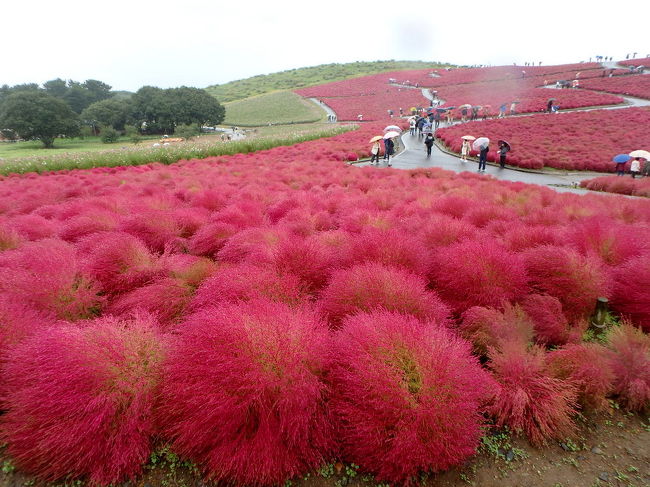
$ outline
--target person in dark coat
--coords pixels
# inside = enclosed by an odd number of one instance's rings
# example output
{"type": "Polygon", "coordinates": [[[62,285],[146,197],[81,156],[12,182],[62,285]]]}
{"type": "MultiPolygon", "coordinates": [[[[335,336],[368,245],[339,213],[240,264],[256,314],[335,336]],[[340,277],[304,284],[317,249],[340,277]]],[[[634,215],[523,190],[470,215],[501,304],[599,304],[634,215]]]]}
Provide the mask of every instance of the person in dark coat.
{"type": "Polygon", "coordinates": [[[427,157],[430,157],[434,141],[434,137],[432,133],[430,131],[426,136],[424,140],[424,145],[425,143],[427,153],[427,157]]]}
{"type": "Polygon", "coordinates": [[[507,153],[510,149],[510,148],[506,143],[502,142],[500,142],[498,151],[500,158],[499,160],[501,168],[505,168],[506,161],[506,157],[507,153]]]}
{"type": "Polygon", "coordinates": [[[487,157],[489,150],[489,146],[487,145],[481,149],[479,153],[479,167],[478,171],[481,172],[485,172],[487,157]]]}
{"type": "Polygon", "coordinates": [[[394,150],[394,143],[392,139],[384,139],[384,144],[385,148],[384,155],[384,160],[386,160],[388,164],[386,165],[391,166],[390,160],[390,156],[393,154],[394,150]]]}

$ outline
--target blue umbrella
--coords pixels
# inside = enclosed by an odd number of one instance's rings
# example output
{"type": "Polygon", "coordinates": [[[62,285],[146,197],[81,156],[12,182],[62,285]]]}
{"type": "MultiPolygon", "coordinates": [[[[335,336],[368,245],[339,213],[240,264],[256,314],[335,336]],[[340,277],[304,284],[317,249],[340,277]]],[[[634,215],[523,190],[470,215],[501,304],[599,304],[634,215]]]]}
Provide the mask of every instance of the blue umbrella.
{"type": "Polygon", "coordinates": [[[616,155],[612,160],[616,163],[624,163],[628,162],[631,158],[628,154],[618,154],[620,155],[616,155]]]}

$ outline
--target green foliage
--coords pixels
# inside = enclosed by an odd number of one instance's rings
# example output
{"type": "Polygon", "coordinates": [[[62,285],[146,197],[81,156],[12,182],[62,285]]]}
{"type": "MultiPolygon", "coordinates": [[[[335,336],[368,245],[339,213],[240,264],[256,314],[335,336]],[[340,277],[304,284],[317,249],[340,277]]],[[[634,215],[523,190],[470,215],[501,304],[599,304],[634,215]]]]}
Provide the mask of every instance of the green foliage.
{"type": "Polygon", "coordinates": [[[199,159],[215,156],[229,155],[264,150],[279,146],[285,146],[325,137],[330,137],[354,129],[350,126],[344,127],[330,127],[324,130],[308,133],[284,134],[266,138],[255,138],[205,144],[195,144],[185,143],[156,148],[148,147],[100,152],[86,152],[74,154],[63,153],[55,156],[45,157],[36,156],[20,159],[9,159],[4,161],[0,168],[0,174],[35,172],[39,173],[73,168],[82,169],[97,167],[131,166],[146,164],[156,161],[166,164],[171,164],[182,159],[199,159]]]}
{"type": "Polygon", "coordinates": [[[15,468],[11,460],[4,460],[2,466],[2,472],[5,474],[10,474],[14,472],[15,468]]]}
{"type": "Polygon", "coordinates": [[[431,62],[411,61],[391,61],[358,62],[343,64],[336,63],[289,70],[267,75],[261,75],[241,80],[234,81],[221,85],[208,86],[205,90],[222,102],[229,102],[279,90],[292,90],[324,83],[389,71],[417,69],[424,69],[446,67],[452,65],[431,62]]]}
{"type": "Polygon", "coordinates": [[[131,110],[130,104],[127,100],[106,99],[92,104],[82,111],[81,118],[84,124],[95,127],[99,125],[112,128],[119,131],[123,131],[131,110]]]}
{"type": "Polygon", "coordinates": [[[110,143],[114,143],[119,140],[120,134],[116,130],[111,127],[106,127],[101,130],[100,137],[101,141],[106,144],[110,143]]]}
{"type": "Polygon", "coordinates": [[[183,478],[178,476],[182,472],[186,472],[197,478],[200,474],[198,467],[192,462],[188,460],[183,460],[166,445],[151,454],[149,463],[144,468],[148,470],[161,469],[162,473],[160,482],[163,487],[166,487],[171,485],[178,486],[184,485],[183,478]]]}
{"type": "Polygon", "coordinates": [[[132,126],[126,126],[125,129],[125,135],[128,137],[129,141],[136,145],[142,142],[143,138],[139,131],[136,127],[132,126]]]}
{"type": "Polygon", "coordinates": [[[200,132],[198,126],[194,125],[180,125],[175,128],[174,135],[178,137],[185,138],[183,139],[189,140],[196,136],[198,136],[200,132]]]}
{"type": "Polygon", "coordinates": [[[0,134],[4,139],[12,141],[17,140],[18,136],[18,134],[12,130],[10,129],[0,129],[0,134]]]}
{"type": "Polygon", "coordinates": [[[512,446],[509,433],[507,429],[502,431],[495,431],[490,434],[486,435],[481,438],[481,443],[479,447],[479,451],[494,457],[508,462],[524,458],[527,456],[524,450],[519,449],[512,446]]]}
{"type": "Polygon", "coordinates": [[[66,103],[42,91],[26,91],[14,93],[8,96],[2,104],[0,111],[0,126],[12,129],[22,138],[27,140],[35,138],[40,140],[46,148],[52,147],[55,138],[61,135],[70,136],[76,136],[79,132],[79,126],[77,116],[66,103]]]}
{"type": "Polygon", "coordinates": [[[233,102],[226,104],[226,124],[238,126],[258,126],[270,124],[288,124],[316,122],[324,118],[325,112],[316,105],[289,91],[280,91],[233,102]]]}

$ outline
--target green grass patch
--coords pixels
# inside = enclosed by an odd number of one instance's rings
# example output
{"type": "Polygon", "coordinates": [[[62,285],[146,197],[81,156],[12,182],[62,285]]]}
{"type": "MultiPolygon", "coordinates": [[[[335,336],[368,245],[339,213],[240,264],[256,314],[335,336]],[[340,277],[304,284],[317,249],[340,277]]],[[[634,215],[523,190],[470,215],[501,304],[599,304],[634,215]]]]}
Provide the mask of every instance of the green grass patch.
{"type": "Polygon", "coordinates": [[[278,91],[225,104],[226,114],[225,125],[233,125],[247,127],[274,124],[289,124],[318,122],[325,119],[326,113],[313,103],[289,91],[278,91]]]}
{"type": "Polygon", "coordinates": [[[334,126],[323,124],[313,124],[306,126],[269,127],[269,130],[258,130],[256,134],[241,140],[221,141],[219,137],[213,135],[201,137],[186,142],[174,144],[166,147],[153,147],[148,143],[120,147],[117,143],[112,150],[67,152],[53,154],[49,151],[44,151],[35,156],[7,159],[0,161],[0,174],[35,172],[39,173],[59,170],[84,169],[99,167],[133,166],[156,162],[171,164],[180,160],[198,159],[264,150],[279,146],[285,146],[325,137],[330,137],[354,129],[354,126],[334,126]]]}
{"type": "MultiPolygon", "coordinates": [[[[32,141],[4,142],[0,142],[0,164],[6,160],[35,156],[49,156],[66,153],[92,152],[105,151],[115,147],[120,147],[125,146],[129,147],[134,145],[127,137],[123,137],[117,142],[113,144],[102,143],[99,137],[87,137],[85,138],[61,138],[55,139],[54,148],[46,149],[40,141],[36,140],[32,141]]],[[[149,138],[158,141],[161,136],[153,136],[149,138]]],[[[146,144],[148,142],[143,138],[142,144],[146,144]]]]}
{"type": "Polygon", "coordinates": [[[341,64],[335,63],[289,70],[265,75],[260,75],[219,85],[210,86],[205,89],[222,103],[245,99],[254,96],[280,90],[293,90],[309,86],[390,71],[420,69],[429,69],[454,66],[450,64],[416,61],[391,61],[360,62],[341,64]]]}

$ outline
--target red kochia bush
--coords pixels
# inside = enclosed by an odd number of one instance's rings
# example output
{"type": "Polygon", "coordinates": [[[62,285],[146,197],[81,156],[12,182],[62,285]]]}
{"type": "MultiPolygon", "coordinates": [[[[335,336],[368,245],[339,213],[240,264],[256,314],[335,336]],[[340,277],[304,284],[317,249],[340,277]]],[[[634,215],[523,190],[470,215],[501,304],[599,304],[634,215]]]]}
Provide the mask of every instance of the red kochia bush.
{"type": "Polygon", "coordinates": [[[613,329],[608,335],[611,365],[615,373],[614,393],[618,395],[621,402],[627,409],[641,411],[650,406],[650,337],[642,331],[624,322],[621,326],[613,329]]]}
{"type": "Polygon", "coordinates": [[[405,270],[376,263],[367,263],[340,270],[334,273],[328,286],[323,290],[321,298],[321,308],[333,325],[337,326],[344,317],[362,311],[368,311],[376,309],[383,309],[412,315],[423,320],[444,323],[449,315],[449,310],[436,293],[426,290],[426,283],[422,278],[405,270]]]}
{"type": "Polygon", "coordinates": [[[211,479],[239,485],[265,485],[280,484],[290,477],[312,470],[329,458],[331,441],[330,422],[326,408],[326,387],[321,379],[329,339],[326,327],[311,312],[293,309],[282,303],[260,300],[209,308],[189,317],[182,327],[176,344],[170,353],[165,370],[165,382],[158,418],[165,436],[171,441],[175,452],[197,461],[211,479]]]}
{"type": "Polygon", "coordinates": [[[527,278],[524,266],[519,256],[490,241],[471,240],[462,242],[449,246],[446,250],[435,255],[431,274],[433,286],[441,296],[456,312],[461,313],[472,306],[500,307],[505,302],[512,302],[522,297],[527,290],[527,278]]]}
{"type": "Polygon", "coordinates": [[[515,342],[525,346],[531,342],[533,337],[533,323],[527,314],[518,305],[512,306],[507,303],[503,311],[491,308],[477,307],[470,308],[463,313],[459,330],[462,336],[471,341],[477,354],[484,355],[491,349],[498,349],[503,342],[515,342]]]}
{"type": "Polygon", "coordinates": [[[544,245],[527,250],[524,255],[531,286],[540,293],[546,293],[559,299],[565,314],[569,320],[574,320],[584,318],[590,315],[595,308],[596,299],[601,296],[606,296],[607,290],[605,275],[598,261],[591,257],[583,256],[576,251],[569,248],[549,245],[544,245]]]}
{"type": "Polygon", "coordinates": [[[489,393],[491,380],[471,354],[470,344],[443,327],[423,323],[412,317],[392,312],[378,311],[370,313],[361,313],[345,319],[341,330],[337,332],[331,352],[332,412],[338,423],[337,435],[340,439],[344,458],[376,474],[378,479],[400,484],[410,482],[420,471],[440,471],[461,463],[474,454],[481,434],[480,405],[489,393]]]}
{"type": "Polygon", "coordinates": [[[633,323],[641,327],[645,332],[650,333],[650,297],[648,293],[650,289],[650,256],[646,255],[630,260],[613,271],[613,282],[611,300],[612,308],[629,317],[633,323]]]}
{"type": "Polygon", "coordinates": [[[567,320],[563,313],[561,302],[553,296],[537,294],[531,294],[522,299],[522,306],[526,313],[531,319],[533,323],[537,342],[542,344],[559,345],[566,343],[569,335],[569,325],[567,320]]]}
{"type": "Polygon", "coordinates": [[[153,404],[164,348],[151,323],[146,318],[119,323],[112,319],[100,319],[83,327],[67,326],[46,329],[29,338],[12,350],[3,371],[7,387],[6,407],[8,411],[1,418],[3,437],[8,446],[8,452],[18,466],[48,481],[72,477],[87,477],[92,483],[105,484],[118,482],[138,474],[151,453],[150,439],[153,432],[153,404]]]}
{"type": "Polygon", "coordinates": [[[551,351],[547,356],[548,370],[553,377],[574,383],[578,387],[580,403],[584,406],[598,410],[606,410],[608,406],[606,398],[612,391],[614,379],[614,373],[608,359],[607,350],[604,346],[596,343],[583,343],[579,344],[571,344],[559,349],[551,351]]]}
{"type": "Polygon", "coordinates": [[[99,283],[93,279],[86,273],[82,273],[74,247],[66,242],[56,239],[45,239],[39,241],[25,243],[22,247],[2,253],[0,260],[0,291],[16,301],[27,303],[40,312],[52,314],[58,318],[72,321],[92,317],[99,313],[105,299],[99,295],[100,289],[99,283]]]}
{"type": "Polygon", "coordinates": [[[501,349],[492,353],[489,365],[501,388],[489,410],[499,426],[507,426],[517,433],[524,433],[534,445],[544,444],[548,439],[563,439],[572,434],[574,430],[574,424],[571,417],[575,412],[576,404],[576,393],[575,386],[547,375],[545,371],[545,350],[535,345],[529,351],[519,343],[512,342],[502,344],[501,349]]]}

